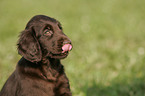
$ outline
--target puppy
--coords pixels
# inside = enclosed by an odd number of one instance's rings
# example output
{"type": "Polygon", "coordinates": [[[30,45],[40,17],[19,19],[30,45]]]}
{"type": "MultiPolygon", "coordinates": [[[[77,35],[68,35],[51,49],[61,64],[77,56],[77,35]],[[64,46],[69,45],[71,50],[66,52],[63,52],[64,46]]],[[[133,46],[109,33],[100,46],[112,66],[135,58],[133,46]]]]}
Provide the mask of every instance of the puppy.
{"type": "Polygon", "coordinates": [[[38,15],[36,16],[35,16],[30,20],[26,26],[25,30],[21,32],[18,42],[17,47],[18,45],[18,53],[23,56],[22,57],[19,61],[17,65],[16,69],[8,79],[2,89],[0,93],[0,96],[72,96],[70,89],[69,82],[64,71],[63,65],[61,64],[60,59],[62,59],[68,56],[69,51],[72,49],[72,45],[71,41],[63,32],[62,26],[61,26],[60,22],[53,18],[46,16],[42,15],[38,15]]]}

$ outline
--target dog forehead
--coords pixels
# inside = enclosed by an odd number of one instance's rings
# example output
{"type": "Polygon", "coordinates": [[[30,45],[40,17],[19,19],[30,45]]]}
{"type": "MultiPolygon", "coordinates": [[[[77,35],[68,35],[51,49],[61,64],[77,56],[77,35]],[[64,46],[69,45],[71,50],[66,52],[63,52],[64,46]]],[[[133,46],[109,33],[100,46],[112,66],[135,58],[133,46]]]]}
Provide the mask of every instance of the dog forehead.
{"type": "Polygon", "coordinates": [[[33,21],[46,20],[54,22],[58,21],[57,20],[48,16],[42,15],[37,15],[31,18],[32,22],[33,21]]]}
{"type": "Polygon", "coordinates": [[[40,19],[42,20],[38,21],[44,24],[54,25],[58,23],[57,21],[53,22],[55,21],[46,20],[40,19]]]}
{"type": "Polygon", "coordinates": [[[48,23],[52,24],[60,22],[59,21],[53,18],[43,15],[37,15],[33,17],[32,17],[28,23],[27,22],[27,27],[31,26],[29,25],[34,25],[35,24],[36,25],[42,23],[48,23]]]}
{"type": "Polygon", "coordinates": [[[41,19],[40,22],[44,24],[55,25],[61,25],[59,21],[55,20],[56,21],[48,20],[41,19]]]}
{"type": "Polygon", "coordinates": [[[44,28],[49,26],[50,27],[54,29],[52,30],[62,30],[62,26],[60,22],[59,21],[55,22],[48,21],[44,20],[40,20],[40,21],[37,26],[40,26],[38,27],[44,29],[44,28]],[[40,22],[41,22],[41,23],[40,24],[40,22]]]}

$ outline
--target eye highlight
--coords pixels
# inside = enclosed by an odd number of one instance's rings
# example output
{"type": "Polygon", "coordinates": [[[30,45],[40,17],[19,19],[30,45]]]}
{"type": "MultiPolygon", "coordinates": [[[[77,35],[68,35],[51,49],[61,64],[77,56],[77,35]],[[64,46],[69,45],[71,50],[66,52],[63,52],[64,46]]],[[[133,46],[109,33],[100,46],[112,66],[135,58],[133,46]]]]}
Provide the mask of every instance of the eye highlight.
{"type": "Polygon", "coordinates": [[[48,27],[44,29],[44,35],[47,36],[52,36],[53,35],[53,31],[49,28],[51,27],[48,27]]]}

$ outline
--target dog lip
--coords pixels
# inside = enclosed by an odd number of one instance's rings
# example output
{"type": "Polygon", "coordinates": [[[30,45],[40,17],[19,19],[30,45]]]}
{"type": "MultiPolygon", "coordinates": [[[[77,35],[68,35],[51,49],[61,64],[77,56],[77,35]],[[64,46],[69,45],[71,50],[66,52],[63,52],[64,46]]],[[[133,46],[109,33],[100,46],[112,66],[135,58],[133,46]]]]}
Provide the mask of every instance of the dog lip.
{"type": "Polygon", "coordinates": [[[52,58],[56,58],[63,59],[67,57],[69,53],[67,52],[62,53],[58,54],[54,54],[50,52],[50,54],[48,56],[52,58]]]}

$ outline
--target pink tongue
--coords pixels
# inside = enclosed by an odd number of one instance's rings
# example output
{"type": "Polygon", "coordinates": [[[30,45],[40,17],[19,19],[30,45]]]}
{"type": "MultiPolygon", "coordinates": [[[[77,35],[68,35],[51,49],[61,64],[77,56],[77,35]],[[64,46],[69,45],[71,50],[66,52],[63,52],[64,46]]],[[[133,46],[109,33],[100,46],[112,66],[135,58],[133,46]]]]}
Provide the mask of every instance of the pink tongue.
{"type": "Polygon", "coordinates": [[[67,52],[65,51],[70,51],[72,49],[72,45],[70,44],[65,44],[64,46],[63,44],[62,51],[63,49],[62,53],[67,52]]]}

